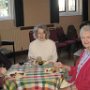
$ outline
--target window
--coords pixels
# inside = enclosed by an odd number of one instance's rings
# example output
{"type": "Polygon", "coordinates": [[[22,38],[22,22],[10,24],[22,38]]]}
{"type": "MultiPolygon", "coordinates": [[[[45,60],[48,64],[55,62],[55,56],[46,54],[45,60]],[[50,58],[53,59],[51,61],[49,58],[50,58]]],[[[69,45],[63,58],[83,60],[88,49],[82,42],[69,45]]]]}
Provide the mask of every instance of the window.
{"type": "Polygon", "coordinates": [[[82,0],[58,0],[59,6],[59,8],[60,16],[73,15],[81,15],[82,11],[82,0]]]}
{"type": "Polygon", "coordinates": [[[59,11],[63,12],[66,11],[66,7],[65,4],[66,4],[65,0],[58,0],[59,2],[59,11]]]}
{"type": "Polygon", "coordinates": [[[14,18],[13,17],[13,0],[0,0],[0,20],[5,20],[14,18]]]}
{"type": "Polygon", "coordinates": [[[68,0],[68,11],[76,11],[76,0],[68,0]]]}

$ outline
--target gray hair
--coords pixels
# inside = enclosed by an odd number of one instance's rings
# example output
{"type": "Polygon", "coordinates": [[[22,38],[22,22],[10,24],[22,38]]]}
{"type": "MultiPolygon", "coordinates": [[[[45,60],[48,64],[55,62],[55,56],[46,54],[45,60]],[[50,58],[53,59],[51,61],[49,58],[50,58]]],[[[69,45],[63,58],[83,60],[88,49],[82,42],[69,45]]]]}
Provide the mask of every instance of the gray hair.
{"type": "Polygon", "coordinates": [[[45,38],[48,39],[50,34],[49,30],[47,26],[43,24],[39,24],[35,26],[33,30],[33,36],[36,40],[37,36],[38,29],[43,29],[43,30],[45,34],[45,38]]]}
{"type": "Polygon", "coordinates": [[[88,24],[89,25],[84,25],[80,30],[80,38],[81,36],[83,31],[89,31],[90,33],[90,25],[88,24]]]}

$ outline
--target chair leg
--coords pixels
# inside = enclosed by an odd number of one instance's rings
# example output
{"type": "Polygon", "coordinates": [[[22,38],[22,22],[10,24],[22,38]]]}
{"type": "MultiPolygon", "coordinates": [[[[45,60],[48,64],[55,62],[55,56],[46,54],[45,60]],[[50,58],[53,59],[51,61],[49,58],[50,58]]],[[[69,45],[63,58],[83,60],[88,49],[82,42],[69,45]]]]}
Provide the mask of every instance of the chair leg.
{"type": "Polygon", "coordinates": [[[59,47],[57,50],[58,55],[59,57],[61,53],[61,49],[59,47]]]}
{"type": "Polygon", "coordinates": [[[15,56],[15,47],[13,43],[13,53],[14,61],[14,65],[16,63],[15,56]]]}

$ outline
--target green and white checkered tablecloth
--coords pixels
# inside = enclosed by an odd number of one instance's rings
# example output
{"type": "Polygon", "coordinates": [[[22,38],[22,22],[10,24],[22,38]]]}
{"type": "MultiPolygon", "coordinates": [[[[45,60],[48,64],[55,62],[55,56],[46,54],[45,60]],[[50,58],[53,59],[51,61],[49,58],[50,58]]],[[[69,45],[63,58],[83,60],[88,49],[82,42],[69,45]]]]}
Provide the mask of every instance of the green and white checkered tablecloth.
{"type": "Polygon", "coordinates": [[[14,79],[10,77],[6,77],[4,83],[4,90],[58,90],[60,89],[60,85],[62,80],[61,78],[61,74],[59,72],[57,73],[47,73],[45,72],[45,68],[49,68],[53,66],[51,65],[47,64],[49,65],[37,66],[31,66],[30,63],[25,63],[25,64],[21,66],[17,65],[13,65],[8,71],[7,74],[11,72],[12,71],[22,71],[26,74],[23,76],[23,78],[14,79]]]}

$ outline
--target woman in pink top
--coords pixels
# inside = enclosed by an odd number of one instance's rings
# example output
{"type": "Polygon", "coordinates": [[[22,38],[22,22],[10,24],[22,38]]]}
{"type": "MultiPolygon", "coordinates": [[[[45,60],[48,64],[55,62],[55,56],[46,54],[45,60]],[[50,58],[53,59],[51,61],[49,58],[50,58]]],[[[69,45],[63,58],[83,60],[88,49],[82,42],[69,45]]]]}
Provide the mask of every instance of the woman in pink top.
{"type": "Polygon", "coordinates": [[[72,66],[64,65],[60,62],[56,63],[56,66],[64,68],[67,70],[68,70],[69,74],[71,77],[70,81],[68,82],[72,83],[72,85],[68,87],[61,89],[59,90],[90,90],[90,23],[86,23],[81,27],[80,32],[80,36],[82,43],[85,48],[81,54],[79,60],[77,60],[77,62],[75,66],[72,66]]]}

